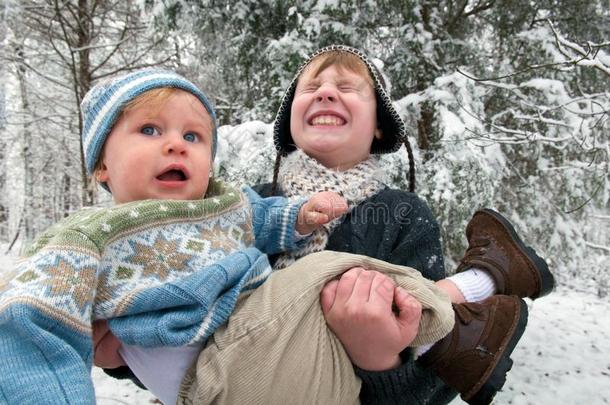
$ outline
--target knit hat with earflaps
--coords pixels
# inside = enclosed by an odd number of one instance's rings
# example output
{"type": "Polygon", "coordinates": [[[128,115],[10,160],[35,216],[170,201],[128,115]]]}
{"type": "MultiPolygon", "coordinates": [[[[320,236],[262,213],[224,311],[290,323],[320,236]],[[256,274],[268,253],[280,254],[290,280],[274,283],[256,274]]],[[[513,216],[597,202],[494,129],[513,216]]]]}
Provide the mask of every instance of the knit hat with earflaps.
{"type": "Polygon", "coordinates": [[[108,135],[119,118],[126,105],[140,95],[150,90],[160,88],[175,88],[183,90],[192,94],[202,103],[211,118],[213,130],[212,158],[214,158],[217,144],[216,114],[206,95],[192,83],[183,77],[173,72],[160,69],[144,69],[133,72],[98,83],[86,94],[81,103],[81,109],[83,117],[83,130],[81,139],[83,147],[87,172],[92,175],[108,135]]]}
{"type": "Polygon", "coordinates": [[[276,192],[277,180],[281,158],[288,153],[294,151],[296,147],[290,129],[291,109],[298,80],[304,70],[314,58],[328,52],[343,52],[355,55],[366,65],[374,84],[377,108],[377,121],[382,133],[381,139],[374,138],[371,147],[371,153],[379,154],[396,152],[404,142],[409,160],[409,191],[415,192],[415,170],[413,154],[407,135],[405,124],[392,104],[383,76],[379,70],[365,54],[359,50],[345,45],[332,45],[318,50],[309,56],[305,62],[301,65],[284,95],[274,123],[274,142],[277,153],[273,178],[273,191],[276,192]]]}
{"type": "Polygon", "coordinates": [[[377,106],[377,116],[379,127],[382,131],[382,138],[373,140],[371,147],[371,153],[389,153],[397,151],[403,143],[406,136],[405,124],[393,106],[387,90],[381,73],[368,57],[359,50],[345,45],[331,45],[314,52],[301,66],[284,95],[274,123],[274,141],[277,152],[284,155],[296,149],[290,130],[291,106],[293,101],[298,80],[303,71],[312,60],[322,54],[333,51],[345,52],[357,56],[367,67],[374,84],[377,106]]]}

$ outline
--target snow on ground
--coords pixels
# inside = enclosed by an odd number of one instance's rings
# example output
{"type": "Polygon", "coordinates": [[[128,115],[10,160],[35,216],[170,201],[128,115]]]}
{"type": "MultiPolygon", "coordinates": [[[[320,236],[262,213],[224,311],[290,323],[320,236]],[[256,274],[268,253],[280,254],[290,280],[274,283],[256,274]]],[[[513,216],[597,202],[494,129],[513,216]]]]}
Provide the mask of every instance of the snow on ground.
{"type": "MultiPolygon", "coordinates": [[[[528,404],[545,405],[586,405],[610,404],[610,299],[601,299],[589,292],[575,291],[560,287],[550,295],[534,302],[529,301],[529,320],[528,327],[513,354],[514,368],[509,374],[503,391],[496,396],[494,403],[498,405],[505,404],[524,405],[528,404]]],[[[150,404],[155,401],[151,395],[130,383],[114,380],[97,369],[92,372],[99,405],[150,404]]],[[[10,268],[13,258],[0,255],[0,271],[10,268]]],[[[452,404],[461,404],[462,400],[456,399],[452,404]]]]}
{"type": "Polygon", "coordinates": [[[513,368],[509,374],[503,391],[496,396],[495,403],[520,405],[531,404],[610,404],[610,303],[608,299],[602,300],[591,294],[559,288],[550,295],[534,302],[530,302],[530,310],[528,326],[513,354],[513,368]]]}
{"type": "Polygon", "coordinates": [[[98,368],[94,368],[92,372],[96,393],[96,401],[97,405],[133,405],[157,403],[154,397],[147,391],[139,388],[129,381],[124,381],[117,380],[108,376],[98,368]]]}

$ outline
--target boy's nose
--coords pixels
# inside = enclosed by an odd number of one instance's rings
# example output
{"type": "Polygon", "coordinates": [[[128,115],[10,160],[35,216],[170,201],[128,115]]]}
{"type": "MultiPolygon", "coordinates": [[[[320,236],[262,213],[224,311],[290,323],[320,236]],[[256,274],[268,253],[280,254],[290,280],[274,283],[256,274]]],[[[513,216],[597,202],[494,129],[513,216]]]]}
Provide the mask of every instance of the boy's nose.
{"type": "Polygon", "coordinates": [[[321,102],[326,101],[333,102],[337,100],[337,91],[335,86],[331,84],[325,83],[318,88],[316,95],[316,101],[321,102]]]}

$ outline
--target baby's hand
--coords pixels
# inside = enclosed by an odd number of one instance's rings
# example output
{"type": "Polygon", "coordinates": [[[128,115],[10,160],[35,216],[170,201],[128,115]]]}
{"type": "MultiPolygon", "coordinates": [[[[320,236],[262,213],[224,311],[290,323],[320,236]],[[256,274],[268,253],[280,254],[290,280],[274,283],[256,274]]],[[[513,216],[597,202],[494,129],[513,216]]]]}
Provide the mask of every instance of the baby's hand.
{"type": "Polygon", "coordinates": [[[93,321],[92,328],[92,336],[94,351],[94,365],[103,368],[111,369],[126,365],[119,353],[121,342],[113,335],[108,326],[107,321],[103,320],[93,321]]]}
{"type": "Polygon", "coordinates": [[[301,208],[298,215],[296,229],[299,234],[304,235],[310,233],[324,224],[344,214],[347,210],[347,203],[345,199],[334,192],[327,191],[314,194],[301,208]]]}
{"type": "Polygon", "coordinates": [[[321,306],[328,325],[342,343],[353,364],[365,370],[376,371],[388,370],[400,365],[400,354],[414,339],[418,331],[422,308],[421,304],[403,289],[395,285],[394,281],[384,274],[359,268],[353,268],[344,273],[339,280],[334,280],[325,285],[321,293],[321,306]],[[397,315],[391,308],[394,303],[398,311],[397,315]]]}

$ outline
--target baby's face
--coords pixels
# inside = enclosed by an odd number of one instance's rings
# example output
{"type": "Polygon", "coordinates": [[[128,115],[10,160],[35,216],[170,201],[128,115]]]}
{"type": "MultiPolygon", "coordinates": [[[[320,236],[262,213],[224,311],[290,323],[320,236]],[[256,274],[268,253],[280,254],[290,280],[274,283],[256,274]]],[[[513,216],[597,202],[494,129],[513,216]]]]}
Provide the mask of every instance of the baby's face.
{"type": "Polygon", "coordinates": [[[374,90],[368,79],[357,73],[334,65],[329,66],[315,77],[312,72],[315,59],[298,80],[292,105],[290,127],[295,144],[307,154],[317,160],[326,167],[341,170],[347,170],[369,157],[372,142],[375,136],[379,136],[376,123],[376,100],[374,90]]]}
{"type": "Polygon", "coordinates": [[[190,93],[178,90],[161,108],[151,108],[145,105],[139,106],[124,113],[114,126],[105,143],[101,167],[96,174],[97,181],[106,182],[116,203],[120,203],[148,199],[168,199],[189,200],[202,198],[207,189],[211,167],[212,131],[211,118],[200,101],[190,93]]]}

